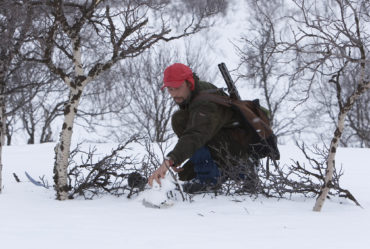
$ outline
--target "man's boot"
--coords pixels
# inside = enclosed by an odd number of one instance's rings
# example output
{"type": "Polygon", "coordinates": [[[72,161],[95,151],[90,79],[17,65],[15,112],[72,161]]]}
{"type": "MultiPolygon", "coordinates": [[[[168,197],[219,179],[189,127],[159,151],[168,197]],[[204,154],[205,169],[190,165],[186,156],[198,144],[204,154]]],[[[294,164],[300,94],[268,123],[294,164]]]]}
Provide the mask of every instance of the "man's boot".
{"type": "Polygon", "coordinates": [[[220,176],[220,172],[217,166],[213,160],[207,147],[202,147],[194,153],[194,155],[188,161],[193,164],[194,174],[195,172],[195,178],[184,184],[183,187],[184,192],[192,194],[217,191],[221,186],[219,182],[220,176]]]}

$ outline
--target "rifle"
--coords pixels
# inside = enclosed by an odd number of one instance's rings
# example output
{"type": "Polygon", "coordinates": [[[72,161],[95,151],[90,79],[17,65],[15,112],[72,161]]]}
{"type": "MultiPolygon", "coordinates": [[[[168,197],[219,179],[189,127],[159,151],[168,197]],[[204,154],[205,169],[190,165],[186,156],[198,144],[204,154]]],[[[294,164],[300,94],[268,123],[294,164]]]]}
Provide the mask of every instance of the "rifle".
{"type": "MultiPolygon", "coordinates": [[[[276,168],[278,167],[276,160],[280,160],[280,154],[277,145],[277,141],[276,137],[273,133],[266,113],[261,109],[258,100],[250,101],[248,102],[253,103],[254,110],[259,110],[253,114],[255,115],[247,115],[254,111],[248,107],[245,109],[244,107],[244,113],[242,108],[238,107],[240,113],[244,119],[244,126],[248,126],[245,128],[254,130],[258,136],[260,141],[255,144],[250,144],[253,146],[260,146],[260,148],[257,147],[253,148],[252,146],[252,151],[260,151],[261,155],[257,152],[258,159],[260,159],[267,156],[266,164],[267,178],[269,178],[269,158],[271,158],[276,168]],[[261,136],[261,132],[257,132],[263,130],[257,127],[255,120],[259,121],[264,129],[264,134],[266,136],[261,136]],[[264,120],[260,119],[265,116],[264,120]]],[[[230,98],[236,100],[233,105],[238,105],[237,102],[243,103],[249,101],[242,101],[234,83],[226,66],[225,63],[219,63],[218,66],[225,81],[226,82],[230,98]]]]}
{"type": "Polygon", "coordinates": [[[226,83],[228,90],[228,91],[230,98],[238,100],[241,100],[240,96],[237,89],[236,88],[235,84],[232,79],[228,70],[225,64],[225,63],[221,62],[223,63],[218,64],[219,69],[226,83]]]}

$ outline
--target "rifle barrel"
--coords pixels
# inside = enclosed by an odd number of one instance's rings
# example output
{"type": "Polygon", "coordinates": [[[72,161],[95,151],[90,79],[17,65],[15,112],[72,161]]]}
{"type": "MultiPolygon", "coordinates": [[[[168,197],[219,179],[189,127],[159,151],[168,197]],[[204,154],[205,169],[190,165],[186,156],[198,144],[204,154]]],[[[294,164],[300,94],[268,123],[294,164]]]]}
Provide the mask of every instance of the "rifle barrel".
{"type": "Polygon", "coordinates": [[[223,63],[218,64],[219,69],[226,83],[228,90],[229,94],[231,98],[240,100],[241,99],[239,94],[236,88],[234,81],[233,81],[229,72],[227,68],[225,63],[221,62],[223,63]]]}

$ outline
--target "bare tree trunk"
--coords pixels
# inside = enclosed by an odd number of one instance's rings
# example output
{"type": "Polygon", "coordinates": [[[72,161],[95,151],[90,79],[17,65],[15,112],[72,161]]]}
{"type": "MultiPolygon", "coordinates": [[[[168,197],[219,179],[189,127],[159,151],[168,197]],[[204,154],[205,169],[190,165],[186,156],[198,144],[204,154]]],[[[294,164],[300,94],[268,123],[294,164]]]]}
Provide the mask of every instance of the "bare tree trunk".
{"type": "MultiPolygon", "coordinates": [[[[11,124],[8,121],[5,125],[5,132],[4,137],[6,137],[6,145],[9,146],[11,145],[12,139],[12,132],[10,126],[11,128],[11,124]]],[[[5,139],[4,141],[4,146],[5,144],[5,139]]]]}
{"type": "Polygon", "coordinates": [[[67,172],[68,168],[68,164],[73,128],[74,121],[77,111],[82,91],[82,87],[75,89],[71,88],[70,93],[70,97],[68,102],[65,107],[64,121],[60,135],[59,141],[55,147],[56,155],[54,169],[54,178],[56,194],[56,198],[59,200],[66,200],[68,197],[68,189],[69,191],[67,172]]]}
{"type": "Polygon", "coordinates": [[[320,212],[324,203],[324,202],[327,197],[332,184],[332,179],[335,166],[335,158],[337,149],[340,139],[342,133],[344,128],[344,123],[347,113],[344,113],[339,115],[338,122],[338,126],[335,131],[334,133],[334,137],[332,138],[329,150],[329,153],[327,161],[327,167],[325,175],[325,182],[320,192],[320,194],[316,201],[313,211],[315,211],[320,212]]]}
{"type": "MultiPolygon", "coordinates": [[[[345,119],[348,113],[352,108],[356,100],[366,91],[370,89],[370,82],[365,82],[362,80],[361,81],[356,90],[348,99],[345,105],[343,106],[340,105],[340,112],[338,118],[338,122],[336,130],[335,130],[333,139],[331,141],[327,162],[327,166],[325,178],[325,182],[321,190],[321,192],[315,203],[313,210],[314,211],[320,212],[329,192],[332,183],[332,179],[335,165],[335,158],[338,145],[343,132],[345,119]]],[[[364,79],[364,70],[361,78],[364,79]]]]}
{"type": "MultiPolygon", "coordinates": [[[[54,178],[56,194],[56,198],[59,200],[64,200],[68,199],[68,193],[69,189],[68,182],[68,171],[69,159],[71,143],[73,128],[74,120],[76,116],[78,108],[79,103],[81,98],[84,86],[92,79],[91,77],[88,77],[90,80],[84,79],[86,80],[71,83],[70,78],[66,77],[64,80],[66,84],[70,87],[69,99],[64,108],[64,120],[58,144],[56,146],[56,154],[54,170],[54,178]]],[[[79,38],[72,39],[73,45],[74,71],[77,78],[83,78],[84,74],[82,66],[80,41],[79,38]]]]}

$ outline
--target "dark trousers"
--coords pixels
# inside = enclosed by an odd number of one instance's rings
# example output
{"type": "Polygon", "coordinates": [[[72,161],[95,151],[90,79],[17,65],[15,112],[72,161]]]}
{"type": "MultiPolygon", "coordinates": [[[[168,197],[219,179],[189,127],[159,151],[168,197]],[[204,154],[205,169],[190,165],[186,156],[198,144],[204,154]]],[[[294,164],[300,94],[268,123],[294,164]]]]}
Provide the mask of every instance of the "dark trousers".
{"type": "Polygon", "coordinates": [[[213,159],[208,148],[206,147],[202,147],[194,153],[194,155],[185,163],[183,167],[183,171],[179,172],[179,179],[183,181],[188,181],[194,179],[194,178],[198,180],[202,183],[213,183],[222,182],[228,179],[236,180],[238,181],[242,180],[250,182],[257,180],[257,167],[258,163],[253,161],[245,162],[245,164],[240,165],[234,165],[227,167],[219,168],[217,164],[213,159]]]}
{"type": "Polygon", "coordinates": [[[218,167],[212,158],[209,150],[207,147],[203,147],[199,149],[198,149],[189,160],[193,163],[194,167],[195,178],[201,182],[202,183],[213,183],[215,184],[219,180],[220,174],[218,167]]]}

